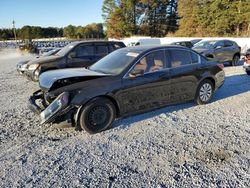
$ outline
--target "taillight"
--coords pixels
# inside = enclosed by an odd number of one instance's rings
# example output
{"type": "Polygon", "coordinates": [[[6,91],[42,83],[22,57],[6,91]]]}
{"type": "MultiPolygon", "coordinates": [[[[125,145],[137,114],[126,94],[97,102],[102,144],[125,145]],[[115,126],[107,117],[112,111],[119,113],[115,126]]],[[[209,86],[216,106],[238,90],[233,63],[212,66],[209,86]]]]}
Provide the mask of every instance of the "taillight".
{"type": "Polygon", "coordinates": [[[222,69],[224,69],[224,64],[218,64],[216,65],[222,69]]]}

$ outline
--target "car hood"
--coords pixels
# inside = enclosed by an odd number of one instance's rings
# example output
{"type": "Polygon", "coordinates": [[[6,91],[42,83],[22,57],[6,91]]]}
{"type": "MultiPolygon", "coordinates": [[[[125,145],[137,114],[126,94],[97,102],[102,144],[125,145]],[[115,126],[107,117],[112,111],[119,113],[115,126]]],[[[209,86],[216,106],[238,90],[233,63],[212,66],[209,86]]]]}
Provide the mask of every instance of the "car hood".
{"type": "MultiPolygon", "coordinates": [[[[55,83],[59,83],[57,87],[64,87],[64,86],[78,82],[89,80],[105,76],[110,76],[107,74],[101,73],[93,71],[83,68],[69,68],[67,69],[53,70],[42,73],[39,77],[39,84],[42,90],[50,90],[55,83]]],[[[56,89],[54,86],[53,89],[56,89]]]]}
{"type": "Polygon", "coordinates": [[[50,62],[55,61],[64,57],[61,56],[53,55],[51,56],[42,56],[38,58],[32,59],[31,62],[30,60],[28,64],[30,65],[33,64],[41,64],[50,62]]]}

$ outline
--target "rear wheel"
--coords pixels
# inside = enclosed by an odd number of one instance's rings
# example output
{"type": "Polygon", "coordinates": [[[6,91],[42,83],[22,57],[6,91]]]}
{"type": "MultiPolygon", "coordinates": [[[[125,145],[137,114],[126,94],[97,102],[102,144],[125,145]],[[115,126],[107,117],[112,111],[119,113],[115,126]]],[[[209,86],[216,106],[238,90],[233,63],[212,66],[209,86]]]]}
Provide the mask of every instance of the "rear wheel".
{"type": "Polygon", "coordinates": [[[109,128],[112,124],[115,118],[116,112],[115,106],[114,105],[109,99],[101,97],[97,97],[86,104],[81,111],[79,116],[78,123],[79,127],[82,129],[86,130],[87,132],[92,134],[100,132],[105,130],[109,128]]]}
{"type": "Polygon", "coordinates": [[[250,75],[250,71],[246,71],[247,75],[250,75]]]}
{"type": "Polygon", "coordinates": [[[232,60],[232,64],[231,62],[232,66],[237,66],[239,62],[240,58],[239,55],[234,55],[233,59],[232,60]]]}
{"type": "Polygon", "coordinates": [[[214,86],[213,83],[209,80],[205,80],[201,82],[198,87],[196,93],[195,102],[199,105],[205,104],[209,103],[213,95],[214,89],[213,90],[214,86]]]}

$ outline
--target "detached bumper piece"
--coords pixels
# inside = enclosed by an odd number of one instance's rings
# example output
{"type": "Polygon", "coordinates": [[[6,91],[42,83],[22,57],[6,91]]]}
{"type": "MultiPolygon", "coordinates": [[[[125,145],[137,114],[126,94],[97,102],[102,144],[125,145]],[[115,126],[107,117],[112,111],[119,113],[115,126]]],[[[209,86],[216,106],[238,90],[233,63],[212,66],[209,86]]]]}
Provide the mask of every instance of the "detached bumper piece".
{"type": "Polygon", "coordinates": [[[44,99],[44,95],[42,91],[40,90],[36,91],[32,96],[30,96],[28,105],[30,110],[37,114],[39,114],[47,107],[46,103],[44,99]]]}

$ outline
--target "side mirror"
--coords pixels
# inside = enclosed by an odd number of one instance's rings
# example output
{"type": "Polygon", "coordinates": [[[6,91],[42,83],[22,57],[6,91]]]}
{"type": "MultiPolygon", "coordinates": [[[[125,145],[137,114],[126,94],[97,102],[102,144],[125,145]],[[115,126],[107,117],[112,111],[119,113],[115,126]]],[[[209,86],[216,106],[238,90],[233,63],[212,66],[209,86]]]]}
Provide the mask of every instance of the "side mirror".
{"type": "Polygon", "coordinates": [[[221,46],[216,46],[215,49],[221,49],[223,47],[221,46]]]}
{"type": "Polygon", "coordinates": [[[68,58],[70,58],[71,59],[76,57],[76,52],[71,52],[68,54],[68,58]]]}
{"type": "Polygon", "coordinates": [[[144,70],[142,69],[136,69],[132,70],[129,74],[130,79],[131,78],[134,78],[139,76],[143,76],[144,74],[144,70]]]}

